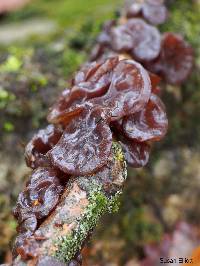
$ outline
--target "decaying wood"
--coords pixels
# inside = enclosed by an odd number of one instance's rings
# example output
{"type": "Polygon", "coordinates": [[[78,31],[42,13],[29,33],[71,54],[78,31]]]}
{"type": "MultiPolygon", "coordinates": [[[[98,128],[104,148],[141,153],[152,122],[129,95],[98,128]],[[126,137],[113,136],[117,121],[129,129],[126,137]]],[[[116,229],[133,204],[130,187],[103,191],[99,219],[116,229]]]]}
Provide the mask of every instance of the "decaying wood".
{"type": "Polygon", "coordinates": [[[27,261],[22,261],[19,255],[11,265],[14,266],[52,266],[64,266],[80,251],[83,246],[85,241],[90,233],[94,228],[103,214],[114,211],[117,206],[118,196],[122,189],[126,176],[126,165],[123,153],[119,144],[117,143],[113,143],[112,152],[108,161],[107,168],[104,173],[100,172],[92,176],[79,177],[71,179],[66,187],[59,204],[53,212],[43,223],[34,234],[34,236],[27,241],[28,248],[35,253],[35,257],[27,261]]]}

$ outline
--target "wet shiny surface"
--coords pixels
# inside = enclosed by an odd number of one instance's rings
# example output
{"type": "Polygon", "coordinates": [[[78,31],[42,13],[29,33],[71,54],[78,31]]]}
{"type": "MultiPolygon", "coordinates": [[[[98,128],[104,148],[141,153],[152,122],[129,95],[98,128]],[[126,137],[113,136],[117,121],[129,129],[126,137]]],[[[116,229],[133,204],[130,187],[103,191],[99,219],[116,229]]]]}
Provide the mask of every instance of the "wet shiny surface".
{"type": "Polygon", "coordinates": [[[160,75],[167,83],[174,84],[178,84],[182,83],[186,80],[192,69],[193,65],[193,51],[189,44],[184,40],[182,36],[172,33],[167,33],[163,35],[160,55],[157,59],[145,65],[151,71],[160,75]]]}
{"type": "Polygon", "coordinates": [[[139,17],[138,16],[143,18],[148,22],[154,25],[162,24],[163,23],[167,20],[168,14],[167,8],[165,7],[164,2],[163,0],[142,0],[144,1],[138,0],[129,0],[131,1],[127,1],[126,10],[126,15],[128,18],[137,17],[139,17]]]}

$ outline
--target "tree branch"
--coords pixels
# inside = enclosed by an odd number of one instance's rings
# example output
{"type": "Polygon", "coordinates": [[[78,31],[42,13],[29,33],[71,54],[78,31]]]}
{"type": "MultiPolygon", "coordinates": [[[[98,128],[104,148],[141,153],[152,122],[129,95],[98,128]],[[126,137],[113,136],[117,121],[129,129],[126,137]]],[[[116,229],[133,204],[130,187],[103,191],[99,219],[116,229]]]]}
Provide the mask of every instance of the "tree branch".
{"type": "Polygon", "coordinates": [[[90,176],[85,176],[71,179],[65,189],[60,202],[53,213],[47,218],[37,230],[32,238],[28,239],[26,248],[35,254],[35,258],[27,261],[26,262],[22,261],[19,255],[12,264],[14,266],[48,266],[60,266],[65,265],[80,251],[88,237],[95,227],[102,216],[103,215],[108,212],[114,212],[118,210],[119,198],[127,174],[126,171],[126,164],[121,147],[118,143],[114,142],[112,146],[112,151],[106,167],[94,175],[90,176]]]}

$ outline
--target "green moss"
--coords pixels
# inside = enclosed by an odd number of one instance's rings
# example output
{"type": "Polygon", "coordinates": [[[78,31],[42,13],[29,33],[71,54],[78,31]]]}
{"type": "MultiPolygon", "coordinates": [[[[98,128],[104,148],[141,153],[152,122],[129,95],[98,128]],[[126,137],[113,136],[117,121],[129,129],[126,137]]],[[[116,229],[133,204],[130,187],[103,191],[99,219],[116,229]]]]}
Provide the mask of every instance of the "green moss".
{"type": "Polygon", "coordinates": [[[14,129],[14,125],[10,122],[8,121],[4,123],[3,128],[6,132],[12,132],[14,129]]]}
{"type": "Polygon", "coordinates": [[[43,87],[47,85],[48,83],[48,81],[46,77],[41,73],[38,73],[34,76],[33,77],[34,82],[38,84],[38,85],[43,87]]]}
{"type": "Polygon", "coordinates": [[[118,142],[114,141],[113,140],[112,147],[112,152],[114,156],[114,160],[121,163],[123,166],[124,171],[123,171],[122,175],[124,180],[128,179],[127,178],[127,165],[124,154],[122,150],[122,148],[120,144],[118,142]]]}
{"type": "Polygon", "coordinates": [[[14,94],[10,92],[5,89],[0,87],[0,109],[2,109],[6,107],[9,102],[15,100],[16,98],[14,94]]]}
{"type": "Polygon", "coordinates": [[[0,67],[0,71],[5,72],[16,72],[21,68],[22,64],[22,63],[16,56],[12,55],[10,55],[7,59],[0,67]]]}
{"type": "Polygon", "coordinates": [[[80,51],[78,52],[75,50],[68,48],[64,52],[60,62],[61,68],[62,66],[63,71],[66,76],[69,76],[74,73],[77,69],[86,59],[86,55],[85,53],[80,51]]]}
{"type": "Polygon", "coordinates": [[[80,30],[74,32],[72,36],[69,41],[69,46],[74,49],[78,50],[83,49],[88,50],[93,42],[94,38],[96,38],[96,37],[99,32],[99,25],[96,24],[98,23],[94,23],[94,21],[90,19],[87,19],[85,23],[81,26],[80,30]]]}
{"type": "Polygon", "coordinates": [[[120,145],[118,144],[120,143],[114,142],[113,141],[112,148],[114,156],[114,159],[117,161],[121,162],[125,162],[125,159],[124,154],[120,145]]]}
{"type": "Polygon", "coordinates": [[[77,1],[69,0],[56,0],[56,5],[54,0],[36,0],[31,2],[28,6],[26,6],[21,10],[14,12],[8,16],[9,21],[17,21],[28,18],[32,17],[36,17],[40,16],[49,18],[54,19],[63,26],[68,26],[76,28],[83,24],[84,20],[89,17],[97,21],[102,22],[109,18],[110,19],[113,12],[117,7],[117,6],[124,2],[121,0],[117,0],[113,1],[109,0],[75,0],[77,1]]]}
{"type": "Polygon", "coordinates": [[[118,211],[119,205],[119,198],[120,192],[116,193],[116,195],[112,197],[108,198],[105,195],[99,185],[94,185],[89,195],[89,204],[85,212],[78,222],[77,226],[71,234],[67,236],[60,237],[55,244],[57,250],[54,256],[60,260],[60,261],[67,262],[71,260],[77,252],[79,250],[80,250],[84,241],[87,237],[89,233],[97,224],[100,218],[104,213],[109,212],[109,213],[118,211]]]}
{"type": "Polygon", "coordinates": [[[0,89],[0,100],[6,100],[9,96],[9,94],[5,89],[1,88],[0,89]]]}
{"type": "MultiPolygon", "coordinates": [[[[121,190],[119,190],[112,196],[108,196],[99,180],[94,178],[94,176],[89,177],[79,177],[78,181],[79,185],[83,190],[87,191],[88,199],[89,203],[80,219],[77,220],[77,225],[70,235],[63,236],[56,240],[55,243],[56,252],[52,255],[61,261],[66,262],[70,261],[81,248],[85,240],[89,234],[94,228],[97,224],[101,217],[106,213],[116,213],[119,209],[119,204],[120,200],[121,190]]],[[[126,177],[126,168],[125,159],[122,150],[121,146],[118,142],[113,142],[112,147],[113,165],[113,171],[117,173],[114,174],[122,175],[123,180],[121,180],[122,184],[126,177]]]]}

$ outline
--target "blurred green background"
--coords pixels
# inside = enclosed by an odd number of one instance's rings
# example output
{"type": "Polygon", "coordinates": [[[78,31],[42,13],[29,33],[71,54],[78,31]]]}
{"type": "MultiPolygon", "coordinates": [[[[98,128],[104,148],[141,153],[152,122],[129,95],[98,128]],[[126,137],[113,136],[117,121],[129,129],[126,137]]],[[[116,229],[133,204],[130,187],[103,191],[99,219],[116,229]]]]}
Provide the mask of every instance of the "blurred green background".
{"type": "MultiPolygon", "coordinates": [[[[20,10],[0,15],[0,262],[9,261],[11,254],[10,249],[12,240],[15,235],[16,224],[11,214],[11,210],[30,170],[25,165],[23,155],[24,145],[37,129],[43,127],[47,123],[45,119],[49,106],[54,102],[57,95],[66,87],[73,74],[87,58],[104,21],[116,17],[123,4],[123,0],[34,0],[20,10]]],[[[133,171],[129,169],[129,175],[121,202],[120,212],[114,216],[105,217],[85,251],[86,265],[96,266],[119,265],[135,266],[144,254],[143,247],[150,243],[159,243],[164,233],[173,231],[178,221],[182,221],[199,226],[200,209],[199,205],[200,189],[200,64],[200,0],[168,0],[167,4],[170,11],[169,21],[160,27],[161,32],[170,31],[181,33],[194,48],[195,56],[195,65],[191,77],[180,87],[164,86],[162,98],[166,105],[169,118],[169,132],[163,143],[155,144],[149,164],[143,169],[133,171]]]]}

